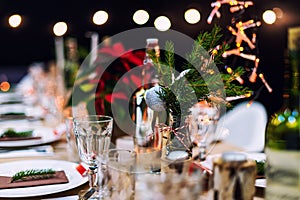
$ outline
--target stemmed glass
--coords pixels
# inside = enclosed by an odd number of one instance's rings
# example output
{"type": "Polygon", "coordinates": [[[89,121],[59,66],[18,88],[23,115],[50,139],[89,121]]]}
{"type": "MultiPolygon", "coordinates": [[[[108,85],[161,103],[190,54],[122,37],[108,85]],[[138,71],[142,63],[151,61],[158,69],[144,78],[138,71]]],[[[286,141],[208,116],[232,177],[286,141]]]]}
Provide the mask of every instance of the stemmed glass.
{"type": "Polygon", "coordinates": [[[190,135],[193,142],[196,143],[199,150],[199,155],[198,155],[200,160],[204,160],[206,159],[207,149],[208,145],[215,139],[215,133],[217,125],[218,120],[220,115],[219,108],[215,105],[207,103],[200,102],[196,104],[195,104],[191,110],[191,114],[189,120],[189,125],[190,135]]]}
{"type": "Polygon", "coordinates": [[[106,187],[106,160],[107,154],[110,144],[113,125],[113,118],[109,116],[101,115],[89,115],[82,117],[74,117],[74,130],[76,138],[76,142],[79,155],[80,159],[89,166],[88,172],[89,180],[89,184],[90,188],[84,195],[83,199],[98,199],[105,196],[107,192],[106,187]]]}

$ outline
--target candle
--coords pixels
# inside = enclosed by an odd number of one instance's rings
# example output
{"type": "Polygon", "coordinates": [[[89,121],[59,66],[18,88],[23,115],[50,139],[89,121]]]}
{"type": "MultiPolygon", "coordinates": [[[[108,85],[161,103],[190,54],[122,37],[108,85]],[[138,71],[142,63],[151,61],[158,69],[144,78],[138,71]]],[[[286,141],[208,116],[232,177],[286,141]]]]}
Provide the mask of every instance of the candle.
{"type": "Polygon", "coordinates": [[[97,51],[98,47],[97,49],[99,39],[99,35],[97,33],[93,32],[89,32],[86,34],[88,35],[86,36],[91,38],[91,44],[90,59],[90,65],[92,65],[95,61],[97,57],[97,51]]]}
{"type": "Polygon", "coordinates": [[[55,37],[55,43],[56,59],[57,65],[59,69],[63,71],[65,59],[64,61],[64,42],[63,37],[57,36],[59,37],[55,37]]]}

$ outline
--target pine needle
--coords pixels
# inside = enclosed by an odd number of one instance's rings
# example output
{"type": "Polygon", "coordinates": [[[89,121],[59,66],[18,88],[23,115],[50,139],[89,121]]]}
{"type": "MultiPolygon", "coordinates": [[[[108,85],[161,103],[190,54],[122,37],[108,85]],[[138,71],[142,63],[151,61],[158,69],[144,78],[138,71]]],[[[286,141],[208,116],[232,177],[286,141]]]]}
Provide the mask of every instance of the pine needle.
{"type": "Polygon", "coordinates": [[[13,175],[11,179],[11,182],[22,181],[34,180],[45,179],[54,177],[54,175],[56,171],[52,169],[30,169],[28,170],[20,171],[13,175]]]}
{"type": "Polygon", "coordinates": [[[166,103],[167,110],[174,115],[187,115],[190,107],[199,101],[208,100],[213,96],[220,98],[222,98],[225,105],[230,107],[230,104],[225,100],[225,96],[235,96],[249,93],[250,89],[242,85],[236,84],[236,78],[244,73],[243,68],[237,68],[231,75],[219,69],[224,64],[221,62],[222,54],[230,47],[226,44],[219,44],[223,36],[221,33],[221,28],[217,25],[209,32],[204,32],[199,34],[192,47],[191,52],[186,55],[186,59],[187,63],[178,67],[188,72],[178,79],[176,77],[180,74],[176,74],[175,65],[176,63],[174,55],[174,45],[171,41],[167,41],[165,45],[165,60],[151,59],[155,61],[154,65],[157,69],[159,76],[159,83],[162,89],[158,96],[166,103]],[[224,92],[220,91],[220,88],[224,88],[224,92]]]}
{"type": "Polygon", "coordinates": [[[33,130],[23,131],[16,131],[12,128],[9,128],[5,131],[4,131],[0,137],[2,138],[3,137],[28,137],[32,136],[33,130]]]}

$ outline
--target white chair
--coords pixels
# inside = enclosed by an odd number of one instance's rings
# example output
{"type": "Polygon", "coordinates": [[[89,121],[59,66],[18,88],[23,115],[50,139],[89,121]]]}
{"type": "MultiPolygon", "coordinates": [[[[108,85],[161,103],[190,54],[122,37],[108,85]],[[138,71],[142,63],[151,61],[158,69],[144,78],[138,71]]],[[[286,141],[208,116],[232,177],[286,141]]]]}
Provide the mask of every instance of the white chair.
{"type": "Polygon", "coordinates": [[[264,106],[260,103],[254,101],[250,106],[246,106],[248,102],[243,102],[238,104],[231,110],[221,117],[218,123],[217,131],[217,135],[221,136],[223,141],[232,144],[241,148],[248,152],[263,152],[265,145],[265,132],[268,118],[266,110],[264,106]]]}

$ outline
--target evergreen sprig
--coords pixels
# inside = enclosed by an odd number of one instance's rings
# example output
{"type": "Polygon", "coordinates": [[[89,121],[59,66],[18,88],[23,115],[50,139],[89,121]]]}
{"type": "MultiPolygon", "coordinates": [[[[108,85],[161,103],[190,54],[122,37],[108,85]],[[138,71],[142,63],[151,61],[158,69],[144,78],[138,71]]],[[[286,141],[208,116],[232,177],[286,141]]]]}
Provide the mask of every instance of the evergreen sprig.
{"type": "Polygon", "coordinates": [[[21,181],[34,180],[42,179],[46,179],[54,177],[56,171],[52,169],[28,169],[30,170],[26,170],[20,171],[13,175],[11,179],[11,182],[21,181]]]}
{"type": "Polygon", "coordinates": [[[33,130],[23,131],[16,131],[12,128],[9,128],[3,132],[0,136],[0,138],[7,137],[28,137],[32,136],[33,130]]]}
{"type": "MultiPolygon", "coordinates": [[[[184,116],[188,114],[191,107],[196,103],[202,100],[215,101],[215,103],[229,105],[229,104],[225,99],[226,96],[235,96],[248,94],[252,91],[244,86],[237,84],[236,78],[244,73],[243,67],[236,68],[231,74],[220,70],[222,63],[221,61],[223,52],[229,49],[229,45],[219,43],[223,37],[220,26],[214,26],[211,32],[204,32],[200,33],[195,42],[190,53],[186,54],[186,63],[178,69],[184,70],[180,73],[176,72],[177,68],[175,65],[174,46],[173,42],[168,41],[165,45],[165,51],[164,61],[156,57],[152,57],[155,66],[156,66],[159,78],[159,83],[162,89],[158,94],[160,98],[164,101],[168,111],[177,116],[184,116]],[[223,95],[219,88],[224,89],[223,95]]],[[[156,56],[154,53],[150,55],[156,56]]]]}

